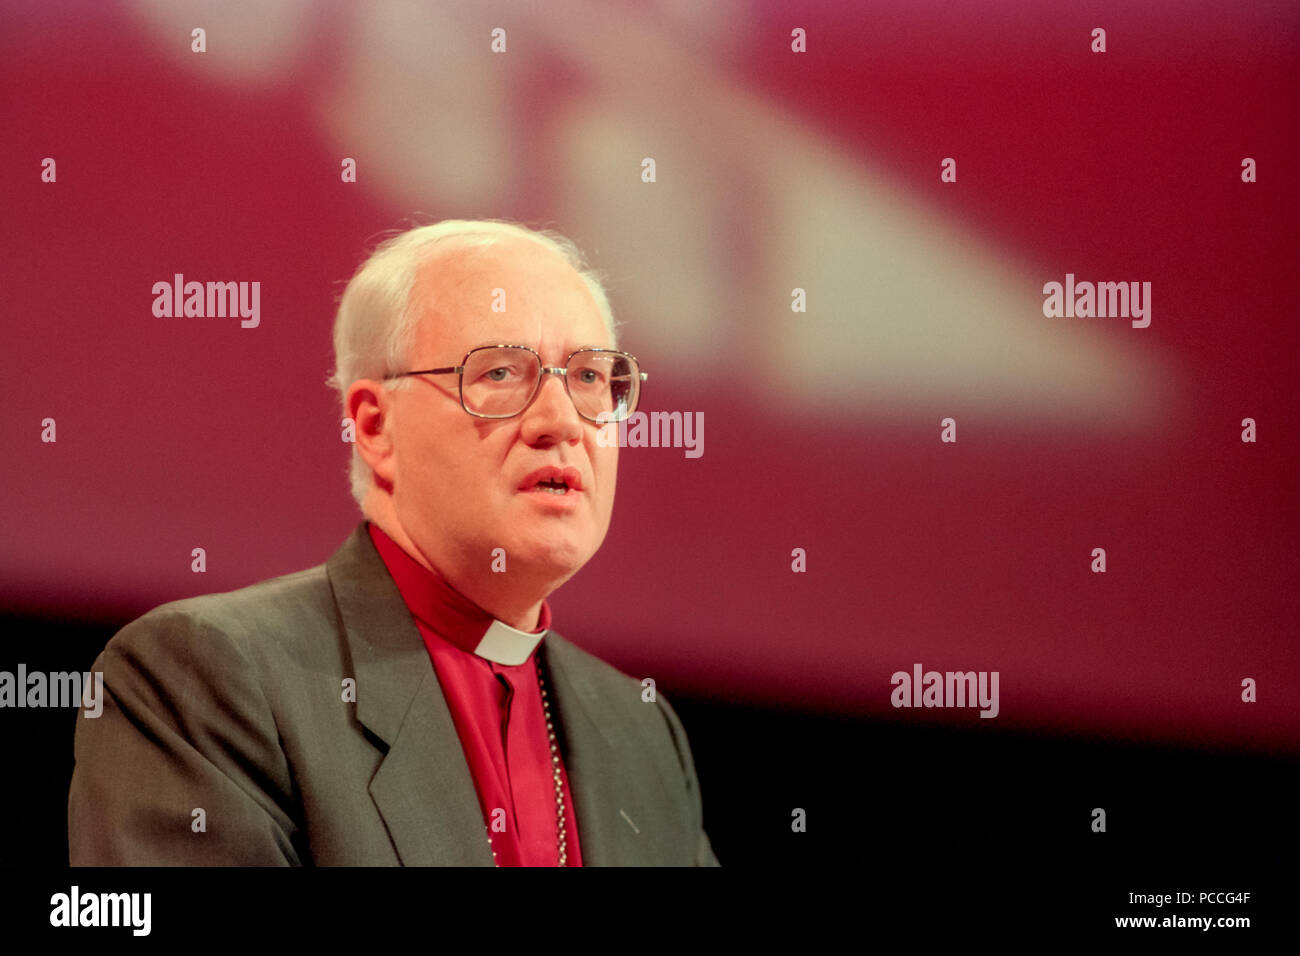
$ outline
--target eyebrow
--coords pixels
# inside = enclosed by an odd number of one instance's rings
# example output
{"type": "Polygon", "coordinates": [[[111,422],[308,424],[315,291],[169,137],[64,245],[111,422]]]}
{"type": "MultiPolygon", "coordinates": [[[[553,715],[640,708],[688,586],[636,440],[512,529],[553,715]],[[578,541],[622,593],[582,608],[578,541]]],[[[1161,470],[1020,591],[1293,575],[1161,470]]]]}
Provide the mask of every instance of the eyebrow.
{"type": "MultiPolygon", "coordinates": [[[[493,340],[485,341],[471,347],[466,351],[470,351],[480,348],[500,346],[504,344],[518,346],[522,343],[504,343],[499,340],[493,340]]],[[[612,350],[612,346],[596,344],[583,344],[567,350],[566,354],[577,351],[589,349],[612,350]]]]}

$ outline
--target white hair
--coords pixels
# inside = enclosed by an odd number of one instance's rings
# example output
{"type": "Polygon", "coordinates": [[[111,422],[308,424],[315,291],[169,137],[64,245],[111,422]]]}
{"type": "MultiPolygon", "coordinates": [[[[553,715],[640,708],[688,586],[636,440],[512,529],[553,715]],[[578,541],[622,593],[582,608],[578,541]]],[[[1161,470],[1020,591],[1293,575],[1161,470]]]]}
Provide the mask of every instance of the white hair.
{"type": "MultiPolygon", "coordinates": [[[[448,220],[403,231],[383,241],[352,276],[340,299],[333,329],[335,369],[325,383],[338,392],[345,419],[350,414],[345,401],[349,385],[360,379],[382,380],[388,375],[406,371],[417,323],[424,311],[412,297],[418,270],[432,254],[437,244],[454,241],[458,248],[484,248],[513,237],[534,240],[560,255],[579,275],[593,296],[610,337],[612,347],[617,348],[617,327],[600,275],[590,267],[579,248],[570,240],[554,230],[536,230],[508,220],[448,220]]],[[[352,496],[361,508],[372,481],[372,472],[353,444],[349,472],[352,496]]],[[[384,383],[389,388],[402,388],[411,380],[403,378],[384,383]]]]}

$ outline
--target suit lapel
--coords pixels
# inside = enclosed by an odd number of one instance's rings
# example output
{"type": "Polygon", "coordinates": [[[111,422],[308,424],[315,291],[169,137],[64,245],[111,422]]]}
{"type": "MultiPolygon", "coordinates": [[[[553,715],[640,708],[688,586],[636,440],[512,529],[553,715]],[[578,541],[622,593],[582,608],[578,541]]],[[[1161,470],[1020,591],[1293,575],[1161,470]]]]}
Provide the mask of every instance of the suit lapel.
{"type": "Polygon", "coordinates": [[[362,523],[326,565],[342,622],[357,684],[356,716],[386,754],[369,787],[372,798],[403,865],[494,865],[474,784],[452,719],[421,636],[362,523]]]}
{"type": "Polygon", "coordinates": [[[651,864],[657,851],[646,828],[639,834],[636,826],[651,824],[653,808],[645,803],[641,794],[656,787],[655,780],[644,781],[641,767],[628,757],[638,750],[626,740],[621,729],[626,724],[617,720],[596,686],[589,660],[569,642],[551,631],[545,640],[546,665],[554,692],[554,704],[564,740],[564,759],[572,793],[584,866],[618,866],[651,864]]]}
{"type": "MultiPolygon", "coordinates": [[[[356,716],[386,754],[370,785],[370,793],[403,865],[494,865],[476,792],[452,717],[418,629],[362,523],[326,565],[348,645],[357,686],[356,716]]],[[[601,694],[592,659],[552,630],[542,644],[570,785],[584,866],[649,865],[668,862],[653,835],[661,829],[662,784],[636,757],[645,743],[626,739],[627,723],[601,694]]]]}

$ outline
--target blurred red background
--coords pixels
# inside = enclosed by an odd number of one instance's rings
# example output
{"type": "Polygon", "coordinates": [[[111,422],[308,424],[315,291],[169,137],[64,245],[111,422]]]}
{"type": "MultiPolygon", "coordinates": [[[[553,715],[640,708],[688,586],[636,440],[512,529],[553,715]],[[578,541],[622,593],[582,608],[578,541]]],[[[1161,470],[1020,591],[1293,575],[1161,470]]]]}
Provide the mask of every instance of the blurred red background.
{"type": "Polygon", "coordinates": [[[0,553],[0,598],[8,609],[88,619],[136,614],[177,597],[233,588],[325,561],[359,517],[348,495],[336,397],[326,389],[335,298],[381,231],[443,218],[505,217],[568,233],[606,273],[622,342],[652,374],[642,408],[705,413],[704,457],[666,448],[625,449],[611,535],[591,565],[552,598],[556,629],[617,666],[691,694],[883,717],[1298,752],[1296,303],[1299,10],[1293,5],[921,4],[868,4],[565,5],[526,11],[508,3],[183,5],[169,4],[2,5],[1,53],[6,381],[15,386],[4,418],[6,533],[0,553]],[[1001,672],[1001,712],[892,710],[890,674],[923,667],[1001,672]],[[1041,286],[1070,272],[1082,280],[1152,282],[1152,322],[1043,317],[1041,286]],[[261,281],[261,321],[154,318],[151,286],[180,272],[195,280],[261,281]],[[957,419],[958,443],[940,443],[940,418],[957,419]],[[1258,681],[1258,704],[1240,702],[1242,678],[1258,681]],[[206,548],[207,574],[190,572],[191,548],[206,548]],[[358,183],[340,182],[342,158],[357,159],[358,183]],[[490,53],[490,31],[507,29],[508,52],[490,53]],[[808,313],[791,313],[792,288],[807,289],[808,313]],[[1092,548],[1106,548],[1108,572],[1090,573],[1092,548]],[[807,549],[807,574],[791,573],[791,549],[807,549]],[[792,28],[807,30],[808,53],[790,51],[792,28]],[[1239,440],[1244,417],[1258,421],[1258,443],[1239,440]],[[1090,52],[1092,28],[1107,30],[1107,53],[1090,52]],[[643,157],[656,158],[657,183],[640,182],[643,157]],[[207,30],[207,53],[190,52],[193,27],[207,30]],[[1258,183],[1241,182],[1242,158],[1258,162],[1258,183]],[[957,160],[957,182],[939,182],[944,157],[957,160]],[[42,158],[57,160],[57,183],[41,182],[42,158]],[[57,420],[57,444],[39,440],[44,418],[57,420]]]}

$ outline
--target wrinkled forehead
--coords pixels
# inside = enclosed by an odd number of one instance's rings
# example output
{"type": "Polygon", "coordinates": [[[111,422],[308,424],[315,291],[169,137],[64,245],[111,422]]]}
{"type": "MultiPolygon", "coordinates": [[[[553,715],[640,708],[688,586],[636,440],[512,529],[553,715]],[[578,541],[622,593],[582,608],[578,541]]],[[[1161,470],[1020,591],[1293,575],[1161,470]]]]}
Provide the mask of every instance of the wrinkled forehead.
{"type": "Polygon", "coordinates": [[[438,353],[463,351],[488,341],[561,348],[611,344],[599,308],[581,276],[562,256],[538,242],[515,237],[483,248],[453,242],[442,244],[418,268],[411,304],[417,310],[416,347],[438,346],[438,353]]]}

